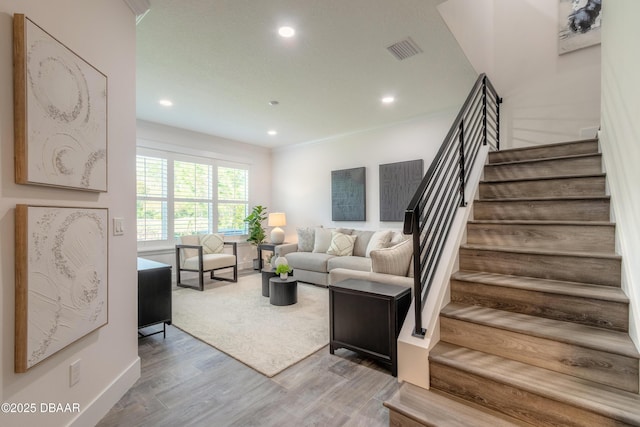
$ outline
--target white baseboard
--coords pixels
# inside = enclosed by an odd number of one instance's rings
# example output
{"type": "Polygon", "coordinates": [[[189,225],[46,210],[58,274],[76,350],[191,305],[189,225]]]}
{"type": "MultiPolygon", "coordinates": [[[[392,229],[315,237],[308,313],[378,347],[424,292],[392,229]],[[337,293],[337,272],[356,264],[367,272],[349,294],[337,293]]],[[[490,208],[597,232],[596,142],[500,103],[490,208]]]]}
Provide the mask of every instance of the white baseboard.
{"type": "Polygon", "coordinates": [[[121,398],[135,383],[140,378],[141,368],[141,362],[138,356],[133,363],[126,369],[99,395],[82,411],[78,415],[68,426],[75,427],[92,426],[97,424],[121,398]]]}

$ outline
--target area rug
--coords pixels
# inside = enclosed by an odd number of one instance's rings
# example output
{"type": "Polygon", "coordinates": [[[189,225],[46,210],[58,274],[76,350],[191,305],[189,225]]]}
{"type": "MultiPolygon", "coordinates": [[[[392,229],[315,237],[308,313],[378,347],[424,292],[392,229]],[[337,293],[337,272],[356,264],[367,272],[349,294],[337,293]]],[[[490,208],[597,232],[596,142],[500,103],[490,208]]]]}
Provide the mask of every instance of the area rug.
{"type": "Polygon", "coordinates": [[[261,274],[252,274],[239,278],[238,283],[224,282],[215,282],[205,285],[204,292],[188,289],[180,289],[173,291],[173,325],[249,366],[267,376],[271,377],[315,352],[329,343],[329,326],[328,289],[298,282],[298,300],[296,304],[288,306],[274,306],[269,303],[269,298],[261,295],[261,274]]]}

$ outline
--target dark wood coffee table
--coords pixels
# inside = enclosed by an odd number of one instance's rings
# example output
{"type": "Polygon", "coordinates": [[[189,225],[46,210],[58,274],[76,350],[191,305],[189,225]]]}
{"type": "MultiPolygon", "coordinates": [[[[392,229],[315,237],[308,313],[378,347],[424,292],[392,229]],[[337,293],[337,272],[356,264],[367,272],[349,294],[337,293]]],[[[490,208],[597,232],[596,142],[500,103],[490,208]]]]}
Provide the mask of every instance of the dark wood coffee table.
{"type": "Polygon", "coordinates": [[[297,303],[297,280],[292,277],[286,279],[282,279],[279,277],[273,277],[269,279],[269,292],[270,304],[278,306],[282,306],[291,305],[297,303]]]}

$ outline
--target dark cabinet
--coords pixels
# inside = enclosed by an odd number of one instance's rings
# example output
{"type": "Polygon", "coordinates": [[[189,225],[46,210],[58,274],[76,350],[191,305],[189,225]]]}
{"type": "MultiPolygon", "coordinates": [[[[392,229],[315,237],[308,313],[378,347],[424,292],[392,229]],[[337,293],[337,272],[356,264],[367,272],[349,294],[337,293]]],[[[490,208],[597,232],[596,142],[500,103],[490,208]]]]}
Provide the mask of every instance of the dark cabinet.
{"type": "Polygon", "coordinates": [[[409,287],[391,285],[363,280],[349,279],[330,286],[330,351],[332,355],[335,349],[346,348],[372,358],[390,367],[392,375],[397,376],[397,339],[411,302],[411,292],[409,287]]]}
{"type": "MultiPolygon", "coordinates": [[[[161,323],[163,324],[163,330],[154,333],[162,332],[166,338],[166,324],[171,324],[172,307],[171,302],[171,266],[169,265],[141,258],[137,258],[138,280],[138,329],[161,323]]],[[[148,336],[140,333],[140,336],[148,336]]]]}

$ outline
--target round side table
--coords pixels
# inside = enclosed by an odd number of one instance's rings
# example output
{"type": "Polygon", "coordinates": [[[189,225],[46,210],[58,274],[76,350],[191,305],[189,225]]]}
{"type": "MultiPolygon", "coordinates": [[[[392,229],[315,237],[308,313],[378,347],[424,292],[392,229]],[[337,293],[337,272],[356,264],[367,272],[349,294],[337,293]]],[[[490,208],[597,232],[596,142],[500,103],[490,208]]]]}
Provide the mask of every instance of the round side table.
{"type": "Polygon", "coordinates": [[[282,306],[291,305],[297,303],[297,280],[292,277],[283,280],[278,277],[273,277],[269,279],[269,286],[270,304],[278,306],[282,306]]]}
{"type": "Polygon", "coordinates": [[[271,268],[264,268],[261,270],[262,278],[262,296],[267,297],[271,296],[270,295],[269,288],[269,279],[273,277],[279,276],[275,273],[275,269],[271,268]]]}

